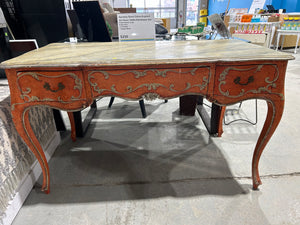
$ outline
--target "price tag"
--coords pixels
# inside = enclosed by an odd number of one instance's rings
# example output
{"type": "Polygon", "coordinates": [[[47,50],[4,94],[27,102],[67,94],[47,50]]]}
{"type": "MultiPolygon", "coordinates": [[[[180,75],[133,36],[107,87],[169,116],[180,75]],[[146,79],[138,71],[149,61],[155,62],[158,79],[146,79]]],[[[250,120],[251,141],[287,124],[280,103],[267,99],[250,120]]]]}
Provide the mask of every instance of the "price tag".
{"type": "Polygon", "coordinates": [[[123,42],[126,41],[140,41],[155,40],[155,27],[154,14],[152,13],[121,13],[119,14],[118,15],[118,25],[119,41],[123,42]]]}

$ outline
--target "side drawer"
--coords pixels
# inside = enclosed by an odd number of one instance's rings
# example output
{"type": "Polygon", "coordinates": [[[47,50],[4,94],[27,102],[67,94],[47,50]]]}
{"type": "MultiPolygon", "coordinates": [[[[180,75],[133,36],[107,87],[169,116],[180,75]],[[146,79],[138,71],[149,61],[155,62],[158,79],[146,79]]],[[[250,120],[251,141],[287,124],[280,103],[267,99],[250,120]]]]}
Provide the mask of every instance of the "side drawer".
{"type": "Polygon", "coordinates": [[[185,94],[201,93],[206,94],[208,89],[208,85],[211,74],[211,70],[210,66],[199,66],[194,68],[179,68],[157,69],[133,70],[90,70],[87,75],[92,94],[93,97],[110,95],[133,99],[137,99],[142,97],[150,99],[159,97],[160,98],[169,98],[178,96],[185,94]]]}
{"type": "Polygon", "coordinates": [[[20,98],[26,102],[39,101],[46,101],[66,103],[72,102],[78,100],[85,99],[85,92],[83,89],[83,77],[81,71],[19,71],[17,74],[17,86],[19,90],[20,98]]]}
{"type": "Polygon", "coordinates": [[[252,94],[263,93],[267,94],[272,92],[273,89],[276,88],[279,76],[279,72],[276,64],[263,64],[259,65],[247,65],[243,66],[235,65],[221,65],[216,67],[216,78],[214,84],[214,95],[219,96],[225,96],[231,98],[237,98],[244,97],[248,96],[252,94]]]}

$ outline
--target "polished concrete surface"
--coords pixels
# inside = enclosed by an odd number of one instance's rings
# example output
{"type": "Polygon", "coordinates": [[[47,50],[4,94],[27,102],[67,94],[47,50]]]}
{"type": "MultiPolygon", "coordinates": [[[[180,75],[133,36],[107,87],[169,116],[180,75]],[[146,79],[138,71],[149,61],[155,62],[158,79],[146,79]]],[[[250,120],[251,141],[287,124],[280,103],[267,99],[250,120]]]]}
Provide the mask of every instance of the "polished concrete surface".
{"type": "MultiPolygon", "coordinates": [[[[38,185],[34,188],[14,221],[14,225],[30,225],[35,224],[52,225],[103,224],[107,225],[124,224],[138,225],[143,224],[222,224],[300,224],[300,121],[299,117],[300,107],[300,54],[295,54],[296,60],[289,62],[286,80],[286,101],[284,113],[281,122],[262,155],[259,167],[263,183],[257,191],[252,190],[251,171],[251,159],[255,145],[266,115],[266,104],[263,100],[258,100],[258,125],[252,125],[246,122],[237,122],[224,126],[224,135],[220,138],[209,136],[199,116],[185,117],[178,115],[178,99],[173,99],[166,103],[162,100],[151,102],[146,101],[147,118],[143,119],[137,102],[129,102],[117,99],[110,110],[107,109],[109,98],[102,99],[97,102],[98,110],[85,137],[73,142],[69,139],[70,132],[64,133],[62,142],[50,162],[51,190],[49,195],[42,193],[38,185]]],[[[243,103],[238,112],[238,105],[229,106],[226,115],[226,122],[239,118],[255,119],[255,104],[252,100],[243,103]]]]}

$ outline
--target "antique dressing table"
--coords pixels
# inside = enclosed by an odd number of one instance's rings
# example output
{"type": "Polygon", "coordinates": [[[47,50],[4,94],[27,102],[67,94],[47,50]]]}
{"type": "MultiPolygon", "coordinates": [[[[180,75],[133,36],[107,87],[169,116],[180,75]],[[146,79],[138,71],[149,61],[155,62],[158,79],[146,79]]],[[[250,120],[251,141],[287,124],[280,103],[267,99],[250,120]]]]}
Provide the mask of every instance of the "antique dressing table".
{"type": "Polygon", "coordinates": [[[128,99],[153,99],[157,98],[166,99],[189,95],[200,95],[217,104],[223,106],[236,103],[248,99],[265,99],[268,105],[268,110],[266,120],[254,150],[252,162],[252,172],[253,188],[257,189],[261,182],[258,169],[259,159],[265,147],[275,130],[282,116],[284,105],[284,82],[287,63],[294,56],[236,40],[216,40],[214,41],[141,42],[115,43],[54,43],[2,63],[1,67],[5,69],[9,83],[11,95],[11,110],[14,123],[19,134],[35,155],[41,165],[43,173],[43,183],[42,190],[49,194],[50,189],[49,168],[42,148],[32,130],[28,118],[28,110],[31,106],[44,105],[54,108],[68,111],[72,129],[72,138],[75,139],[74,119],[71,112],[81,110],[92,104],[95,99],[104,96],[116,96],[128,99]]]}

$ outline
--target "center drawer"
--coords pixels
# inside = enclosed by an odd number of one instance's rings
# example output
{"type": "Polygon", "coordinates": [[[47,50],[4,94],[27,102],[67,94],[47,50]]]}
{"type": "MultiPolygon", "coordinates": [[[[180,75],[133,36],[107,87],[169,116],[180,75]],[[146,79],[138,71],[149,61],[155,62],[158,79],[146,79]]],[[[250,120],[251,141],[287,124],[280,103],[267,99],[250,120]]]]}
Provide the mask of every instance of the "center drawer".
{"type": "Polygon", "coordinates": [[[142,97],[153,96],[151,97],[170,98],[189,93],[200,93],[207,94],[208,86],[211,74],[211,70],[210,66],[199,66],[194,68],[179,68],[157,69],[133,70],[94,70],[88,71],[88,83],[90,84],[92,95],[93,97],[109,95],[117,96],[127,98],[137,99],[142,97]]]}

